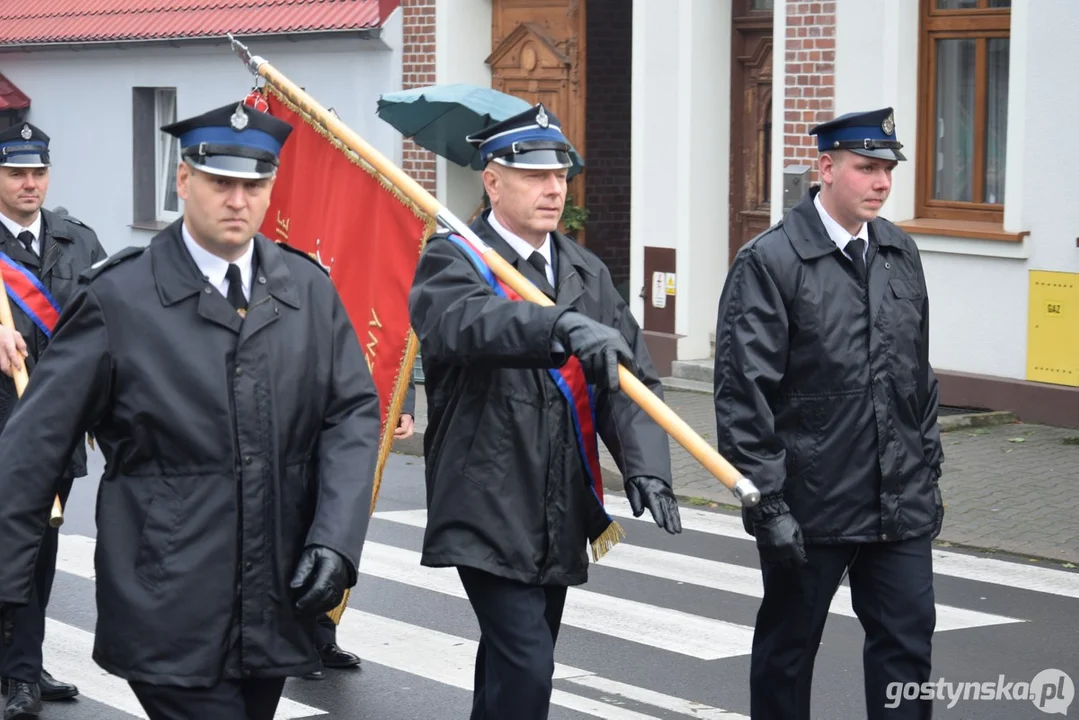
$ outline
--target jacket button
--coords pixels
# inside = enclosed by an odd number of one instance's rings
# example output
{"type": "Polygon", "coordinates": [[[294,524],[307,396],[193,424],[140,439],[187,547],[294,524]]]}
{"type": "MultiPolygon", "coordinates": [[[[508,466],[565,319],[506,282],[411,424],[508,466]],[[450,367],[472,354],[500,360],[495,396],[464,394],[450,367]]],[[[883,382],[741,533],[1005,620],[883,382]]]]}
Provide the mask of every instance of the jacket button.
{"type": "Polygon", "coordinates": [[[246,571],[250,571],[253,567],[253,563],[251,561],[247,561],[244,566],[246,571]]]}
{"type": "Polygon", "coordinates": [[[251,465],[253,461],[253,460],[252,456],[248,455],[244,457],[244,461],[246,465],[251,465]]]}
{"type": "Polygon", "coordinates": [[[212,292],[212,288],[208,286],[209,287],[206,287],[204,291],[206,294],[210,294],[212,292]]]}
{"type": "Polygon", "coordinates": [[[885,541],[889,540],[889,534],[887,533],[883,533],[881,537],[883,538],[881,539],[885,541]]]}
{"type": "Polygon", "coordinates": [[[235,371],[236,376],[240,376],[243,374],[242,367],[238,366],[237,367],[235,371]]]}

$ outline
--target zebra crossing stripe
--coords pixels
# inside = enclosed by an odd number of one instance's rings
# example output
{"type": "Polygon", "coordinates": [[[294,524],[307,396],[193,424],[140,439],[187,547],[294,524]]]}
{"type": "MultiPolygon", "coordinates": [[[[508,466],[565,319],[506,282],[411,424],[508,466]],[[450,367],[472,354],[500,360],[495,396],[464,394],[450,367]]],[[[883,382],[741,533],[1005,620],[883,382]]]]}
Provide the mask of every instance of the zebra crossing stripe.
{"type": "MultiPolygon", "coordinates": [[[[363,648],[363,659],[432,680],[471,691],[477,642],[418,626],[349,608],[336,631],[341,645],[363,648]]],[[[125,682],[104,672],[88,661],[92,654],[93,634],[50,620],[49,643],[59,644],[64,650],[47,650],[50,659],[66,654],[70,661],[55,665],[58,672],[79,684],[84,695],[141,718],[146,716],[125,682]]],[[[620,699],[705,720],[749,720],[746,716],[601,677],[582,669],[556,663],[554,679],[586,687],[620,699]]],[[[425,574],[441,576],[456,586],[455,591],[442,593],[465,597],[456,574],[418,567],[419,554],[367,542],[363,565],[372,557],[386,567],[386,579],[395,580],[394,573],[413,566],[425,574]]],[[[609,720],[659,720],[653,716],[557,688],[552,693],[552,704],[609,720]]],[[[57,571],[93,580],[94,538],[66,534],[60,538],[57,571]]],[[[283,698],[275,720],[285,720],[327,713],[283,698]]],[[[580,607],[576,612],[594,613],[604,610],[605,596],[590,593],[602,607],[580,607]]],[[[631,622],[629,640],[650,643],[631,622]]],[[[716,622],[682,613],[694,624],[703,621],[706,625],[716,622]]],[[[665,609],[641,604],[644,612],[651,614],[665,609]]],[[[665,630],[684,634],[700,630],[665,630]]],[[[569,614],[569,598],[563,622],[569,614]]],[[[583,594],[575,590],[569,597],[583,594]]],[[[747,654],[748,646],[738,654],[747,654]]]]}
{"type": "MultiPolygon", "coordinates": [[[[478,642],[350,608],[337,628],[338,638],[346,645],[363,648],[362,656],[365,660],[469,691],[473,689],[475,657],[478,642]]],[[[749,720],[748,717],[600,677],[588,671],[556,663],[554,675],[556,686],[552,694],[552,704],[609,720],[658,720],[653,716],[621,706],[628,701],[686,715],[704,720],[749,720]],[[570,693],[558,688],[559,680],[602,692],[606,698],[612,696],[619,699],[617,704],[570,693]]]]}
{"type": "MultiPolygon", "coordinates": [[[[705,559],[678,553],[647,548],[622,542],[603,558],[598,567],[611,568],[757,598],[763,597],[763,585],[759,570],[755,568],[705,559]]],[[[937,604],[937,632],[1023,622],[1024,620],[945,605],[937,604]]],[[[426,524],[426,512],[422,510],[376,512],[375,518],[421,528],[426,524]]],[[[842,586],[837,589],[830,608],[830,613],[855,618],[849,587],[842,586]]]]}
{"type": "MultiPolygon", "coordinates": [[[[750,654],[752,645],[752,631],[749,627],[599,593],[574,588],[567,594],[562,624],[705,660],[711,660],[750,654]]],[[[361,561],[360,573],[460,598],[467,598],[457,573],[451,569],[433,569],[420,566],[420,553],[367,541],[361,561]]]]}
{"type": "MultiPolygon", "coordinates": [[[[81,695],[135,717],[147,720],[147,716],[127,682],[103,670],[92,661],[94,634],[89,632],[47,617],[43,654],[51,671],[78,686],[81,695]]],[[[274,720],[293,720],[328,714],[323,711],[286,698],[281,698],[274,720]]]]}
{"type": "MultiPolygon", "coordinates": [[[[934,574],[953,577],[1029,591],[1079,599],[1079,573],[960,553],[933,549],[934,574]]],[[[683,529],[744,540],[750,540],[743,527],[741,517],[691,508],[679,507],[683,529]]],[[[633,518],[628,501],[621,496],[607,495],[605,499],[605,507],[612,516],[653,523],[647,512],[640,518],[633,518]]]]}

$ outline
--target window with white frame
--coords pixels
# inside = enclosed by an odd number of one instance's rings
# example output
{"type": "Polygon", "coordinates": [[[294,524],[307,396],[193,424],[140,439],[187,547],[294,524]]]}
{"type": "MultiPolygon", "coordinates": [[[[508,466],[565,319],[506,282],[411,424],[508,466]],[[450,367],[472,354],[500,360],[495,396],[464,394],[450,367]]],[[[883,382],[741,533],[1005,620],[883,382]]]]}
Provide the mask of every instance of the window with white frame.
{"type": "Polygon", "coordinates": [[[180,216],[180,204],[175,185],[176,170],[179,160],[179,147],[177,138],[161,131],[161,127],[177,120],[177,95],[175,87],[134,87],[132,96],[133,120],[133,226],[159,230],[180,216]]]}
{"type": "Polygon", "coordinates": [[[176,92],[174,88],[156,88],[155,93],[155,126],[158,136],[156,159],[155,208],[156,219],[160,221],[171,221],[179,217],[179,202],[176,190],[176,170],[179,158],[179,143],[178,138],[161,131],[161,127],[176,121],[176,92]]]}

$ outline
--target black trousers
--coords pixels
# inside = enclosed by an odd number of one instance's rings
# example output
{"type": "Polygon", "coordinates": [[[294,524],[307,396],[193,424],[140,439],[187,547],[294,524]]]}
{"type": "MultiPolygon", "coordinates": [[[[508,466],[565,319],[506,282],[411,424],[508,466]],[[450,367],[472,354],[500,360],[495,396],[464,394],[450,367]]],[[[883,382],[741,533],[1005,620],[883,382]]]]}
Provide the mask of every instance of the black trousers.
{"type": "Polygon", "coordinates": [[[863,654],[866,719],[931,718],[932,701],[905,700],[892,710],[885,707],[889,683],[929,682],[931,667],[931,643],[936,621],[930,537],[899,542],[852,545],[807,545],[808,564],[795,570],[762,565],[764,596],[757,616],[751,662],[751,717],[772,720],[809,720],[813,668],[831,601],[848,567],[853,608],[865,631],[863,654]]]}
{"type": "Polygon", "coordinates": [[[554,653],[567,591],[566,587],[532,586],[508,580],[471,568],[458,568],[462,583],[478,620],[481,632],[476,659],[472,720],[547,720],[554,670],[554,653]]]}
{"type": "Polygon", "coordinates": [[[284,678],[254,680],[224,681],[210,688],[186,688],[130,682],[131,687],[150,720],[273,720],[285,683],[284,678]]]}
{"type": "MultiPolygon", "coordinates": [[[[0,649],[0,676],[30,683],[39,683],[43,665],[42,648],[45,635],[45,624],[46,612],[55,575],[59,530],[47,526],[38,554],[28,604],[17,609],[14,615],[15,625],[11,644],[0,649]]],[[[74,479],[69,477],[58,480],[57,490],[65,510],[74,479]]]]}
{"type": "Polygon", "coordinates": [[[317,649],[321,649],[327,645],[336,643],[336,625],[330,617],[324,613],[321,613],[316,620],[315,635],[315,645],[317,649]]]}

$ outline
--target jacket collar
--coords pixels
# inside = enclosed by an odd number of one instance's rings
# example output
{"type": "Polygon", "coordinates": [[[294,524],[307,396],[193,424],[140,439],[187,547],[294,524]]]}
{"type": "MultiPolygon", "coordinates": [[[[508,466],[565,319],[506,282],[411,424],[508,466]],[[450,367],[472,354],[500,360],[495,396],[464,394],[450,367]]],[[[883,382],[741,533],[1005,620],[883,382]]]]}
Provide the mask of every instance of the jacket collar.
{"type": "MultiPolygon", "coordinates": [[[[552,299],[561,304],[572,304],[584,294],[584,286],[582,275],[596,278],[596,272],[592,267],[578,244],[560,232],[551,232],[551,240],[557,260],[556,297],[552,299]]],[[[487,220],[487,214],[491,211],[485,211],[469,226],[480,238],[538,287],[539,273],[507,242],[494,229],[487,220]]]]}
{"type": "Polygon", "coordinates": [[[193,296],[199,295],[198,314],[208,320],[239,332],[243,327],[246,335],[253,331],[252,325],[262,326],[269,323],[276,314],[266,302],[271,297],[293,308],[300,308],[299,298],[281,250],[259,233],[255,237],[255,266],[248,312],[247,326],[226,299],[204,278],[184,245],[181,218],[153,238],[150,247],[151,267],[161,303],[165,306],[173,305],[193,296]],[[252,316],[257,309],[268,317],[256,319],[252,316]]]}
{"type": "MultiPolygon", "coordinates": [[[[803,260],[818,258],[840,250],[829,235],[814,204],[814,199],[821,188],[817,186],[811,188],[802,199],[788,214],[783,222],[783,228],[792,246],[803,260]]],[[[886,228],[886,221],[878,217],[869,223],[869,231],[870,243],[899,249],[900,244],[886,228]]]]}

